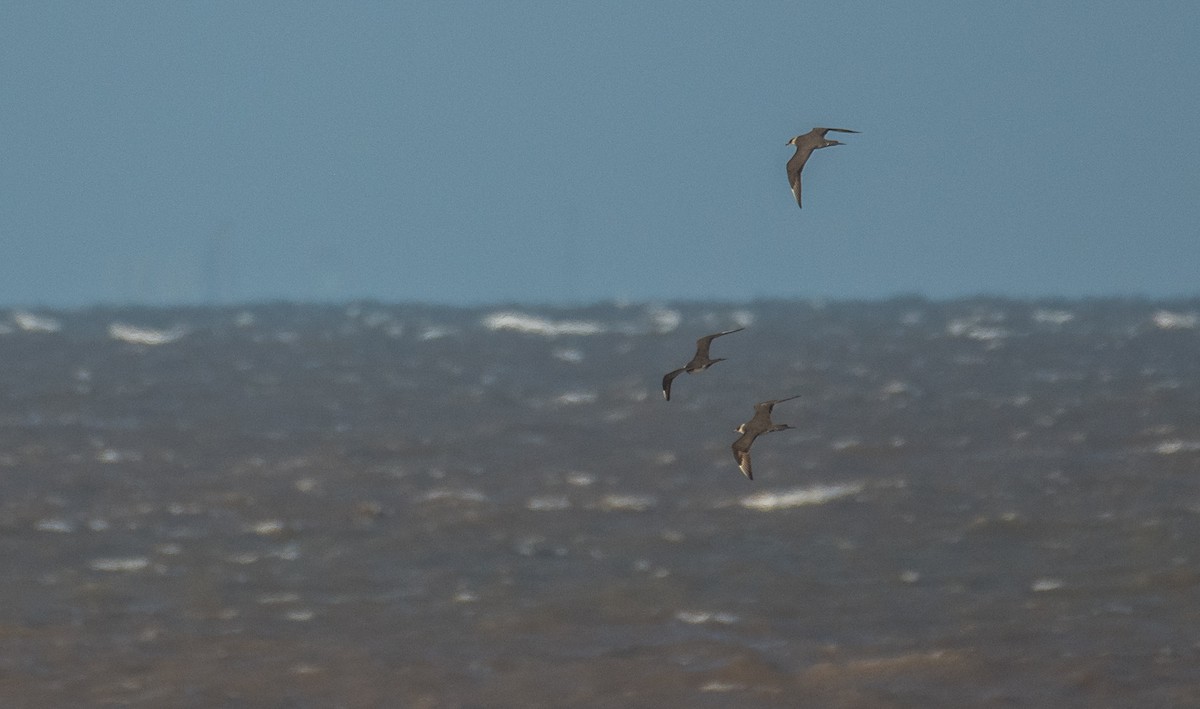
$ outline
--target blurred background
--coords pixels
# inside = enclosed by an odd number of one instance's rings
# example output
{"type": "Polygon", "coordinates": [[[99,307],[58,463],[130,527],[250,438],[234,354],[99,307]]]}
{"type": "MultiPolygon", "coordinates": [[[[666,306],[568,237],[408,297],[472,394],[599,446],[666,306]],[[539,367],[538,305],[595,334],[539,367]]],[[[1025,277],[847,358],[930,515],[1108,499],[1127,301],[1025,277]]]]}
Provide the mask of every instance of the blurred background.
{"type": "Polygon", "coordinates": [[[842,707],[1200,707],[1200,289],[1200,178],[1199,3],[688,3],[680,2],[194,3],[0,2],[0,592],[0,707],[842,707]],[[786,182],[787,139],[819,125],[861,130],[808,161],[801,211],[786,182]],[[756,401],[793,396],[773,417],[794,427],[754,443],[754,481],[740,474],[729,448],[756,401]],[[712,345],[720,364],[661,395],[661,376],[689,361],[700,335],[742,327],[712,345]]]}

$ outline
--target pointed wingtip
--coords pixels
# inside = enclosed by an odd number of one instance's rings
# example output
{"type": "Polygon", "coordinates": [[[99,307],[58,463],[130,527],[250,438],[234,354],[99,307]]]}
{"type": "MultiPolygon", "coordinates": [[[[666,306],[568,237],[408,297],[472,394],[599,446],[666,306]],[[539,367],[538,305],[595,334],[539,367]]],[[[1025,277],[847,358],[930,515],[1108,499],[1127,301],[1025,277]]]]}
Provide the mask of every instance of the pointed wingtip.
{"type": "Polygon", "coordinates": [[[670,401],[670,393],[673,380],[682,370],[675,370],[668,373],[663,377],[661,384],[662,389],[665,400],[670,401]]]}
{"type": "Polygon", "coordinates": [[[748,479],[753,480],[752,470],[751,468],[749,452],[738,453],[738,465],[740,470],[748,479]]]}

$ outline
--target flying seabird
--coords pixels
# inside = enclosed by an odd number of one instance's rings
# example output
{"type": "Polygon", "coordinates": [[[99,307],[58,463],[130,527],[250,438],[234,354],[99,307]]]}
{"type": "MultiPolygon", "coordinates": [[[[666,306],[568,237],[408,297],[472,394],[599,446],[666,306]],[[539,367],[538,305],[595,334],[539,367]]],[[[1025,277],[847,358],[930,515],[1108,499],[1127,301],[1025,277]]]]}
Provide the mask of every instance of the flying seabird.
{"type": "Polygon", "coordinates": [[[745,327],[707,335],[697,340],[695,356],[683,367],[670,372],[663,377],[662,384],[663,393],[666,400],[669,401],[672,381],[679,375],[685,372],[689,374],[704,370],[725,358],[709,359],[709,348],[711,343],[715,338],[743,330],[745,327]]]}
{"type": "Polygon", "coordinates": [[[801,172],[810,155],[814,150],[831,146],[845,144],[835,140],[826,140],[825,135],[830,131],[849,133],[860,133],[849,129],[816,127],[808,133],[794,137],[785,144],[796,146],[796,151],[792,158],[788,161],[786,169],[789,183],[798,205],[802,207],[801,202],[801,172]]]}
{"type": "Polygon", "coordinates": [[[771,413],[774,405],[797,398],[799,394],[788,398],[759,402],[754,405],[755,413],[751,420],[739,426],[735,431],[742,434],[732,445],[732,451],[741,471],[748,479],[753,480],[749,449],[757,437],[761,434],[794,428],[787,424],[774,424],[771,420],[771,413]]]}

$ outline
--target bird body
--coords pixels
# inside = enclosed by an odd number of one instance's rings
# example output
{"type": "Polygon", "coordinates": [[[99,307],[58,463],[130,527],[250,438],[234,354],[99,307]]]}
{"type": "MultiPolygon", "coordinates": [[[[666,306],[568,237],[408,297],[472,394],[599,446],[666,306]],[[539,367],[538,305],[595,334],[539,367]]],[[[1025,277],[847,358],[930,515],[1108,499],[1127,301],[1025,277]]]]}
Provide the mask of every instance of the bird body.
{"type": "Polygon", "coordinates": [[[785,144],[796,146],[796,151],[792,158],[788,161],[786,169],[789,183],[798,206],[802,208],[801,199],[801,172],[810,155],[814,150],[831,146],[845,144],[838,141],[826,139],[826,134],[830,131],[849,133],[860,133],[857,131],[848,129],[816,127],[807,133],[793,137],[785,144]]]}
{"type": "Polygon", "coordinates": [[[679,375],[683,373],[689,374],[704,370],[726,358],[717,358],[713,359],[709,357],[709,350],[711,343],[715,338],[740,331],[745,328],[739,328],[716,333],[699,338],[696,344],[696,352],[693,358],[684,366],[668,373],[663,377],[662,388],[665,399],[669,402],[672,382],[679,375]]]}
{"type": "Polygon", "coordinates": [[[748,479],[753,480],[752,470],[749,449],[759,435],[794,428],[787,424],[776,424],[772,422],[771,415],[773,408],[776,404],[798,398],[798,395],[787,398],[765,401],[754,404],[755,415],[748,421],[738,426],[736,432],[743,434],[731,446],[734,457],[740,469],[748,479]]]}

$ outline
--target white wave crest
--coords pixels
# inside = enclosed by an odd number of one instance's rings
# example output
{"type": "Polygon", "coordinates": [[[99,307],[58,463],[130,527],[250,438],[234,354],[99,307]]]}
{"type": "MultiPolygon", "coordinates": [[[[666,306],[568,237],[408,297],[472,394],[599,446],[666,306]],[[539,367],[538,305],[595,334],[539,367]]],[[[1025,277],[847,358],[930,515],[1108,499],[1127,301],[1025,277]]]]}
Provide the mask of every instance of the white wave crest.
{"type": "Polygon", "coordinates": [[[862,482],[832,485],[821,485],[778,492],[763,492],[744,497],[739,501],[742,507],[762,511],[770,511],[808,505],[821,504],[861,492],[864,488],[862,482]]]}
{"type": "Polygon", "coordinates": [[[115,572],[134,572],[146,569],[150,564],[150,560],[145,557],[116,557],[112,558],[100,558],[94,559],[88,563],[89,568],[96,571],[115,572]]]}
{"type": "Polygon", "coordinates": [[[53,333],[61,330],[61,322],[54,318],[46,316],[41,316],[24,311],[17,311],[12,314],[12,319],[21,330],[28,332],[32,332],[53,333]]]}
{"type": "Polygon", "coordinates": [[[483,325],[491,331],[509,330],[552,337],[563,335],[594,335],[607,331],[601,324],[590,321],[568,320],[555,321],[519,312],[506,311],[491,314],[483,319],[483,325]]]}
{"type": "Polygon", "coordinates": [[[108,335],[114,339],[134,344],[153,346],[167,344],[177,341],[186,335],[187,331],[179,326],[165,330],[145,328],[114,321],[108,328],[108,335]]]}
{"type": "Polygon", "coordinates": [[[654,495],[640,494],[610,494],[603,497],[599,502],[599,506],[602,510],[611,511],[619,510],[632,511],[644,511],[657,506],[657,499],[654,495]]]}
{"type": "Polygon", "coordinates": [[[1155,326],[1161,329],[1193,329],[1200,325],[1200,315],[1194,312],[1184,313],[1179,313],[1163,310],[1155,312],[1152,319],[1155,326]]]}

